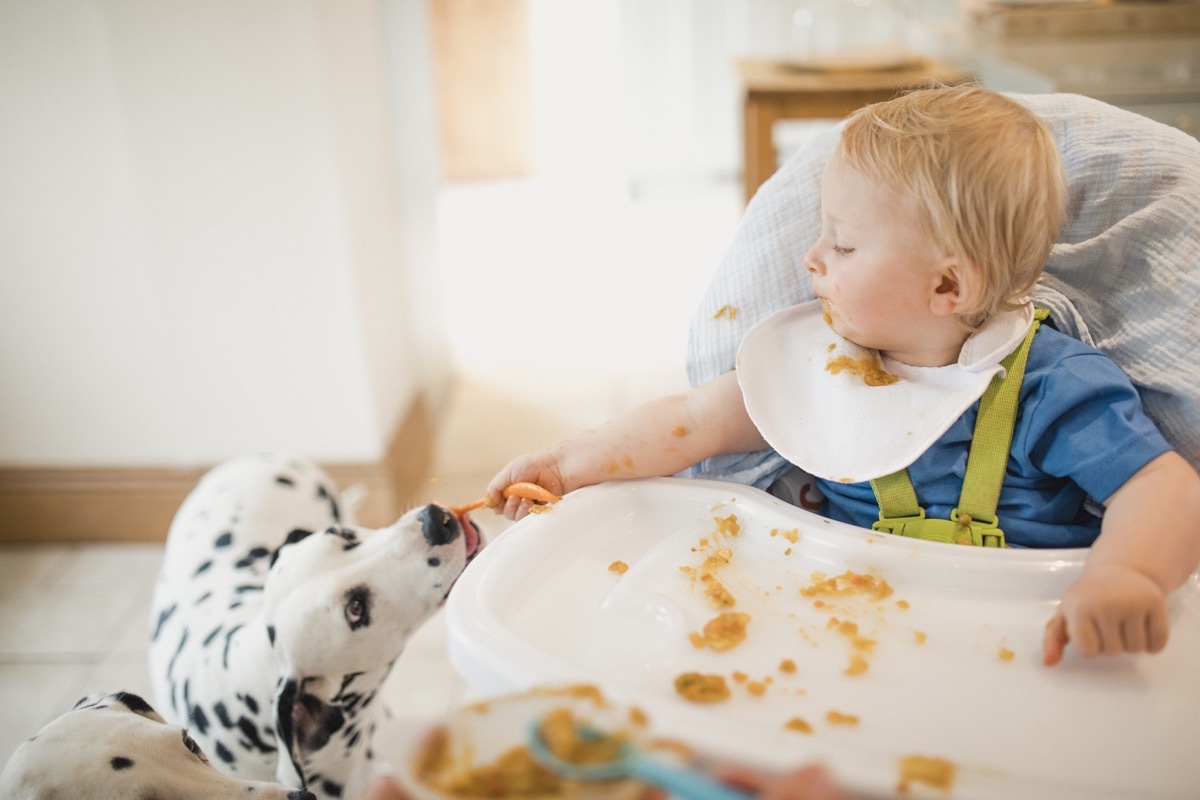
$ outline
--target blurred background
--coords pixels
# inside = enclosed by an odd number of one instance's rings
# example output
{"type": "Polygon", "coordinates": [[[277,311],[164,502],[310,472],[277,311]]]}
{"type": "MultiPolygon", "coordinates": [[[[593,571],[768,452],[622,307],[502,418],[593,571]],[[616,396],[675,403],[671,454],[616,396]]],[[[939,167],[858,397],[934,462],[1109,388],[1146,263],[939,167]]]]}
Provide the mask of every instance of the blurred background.
{"type": "MultiPolygon", "coordinates": [[[[414,502],[472,500],[504,462],[669,390],[682,389],[687,327],[756,187],[813,132],[853,109],[933,77],[1019,92],[1079,91],[1195,133],[1200,113],[1200,0],[1081,0],[1033,5],[994,0],[0,0],[0,709],[0,764],[18,744],[85,694],[122,688],[150,696],[146,652],[150,602],[171,517],[204,468],[231,456],[273,449],[321,461],[339,484],[366,490],[358,518],[382,526],[414,502]]],[[[410,640],[388,686],[394,727],[417,732],[471,695],[447,659],[440,615],[410,640]]],[[[475,518],[493,538],[506,523],[485,512],[475,518]]]]}
{"type": "Polygon", "coordinates": [[[758,181],[843,105],[924,75],[971,77],[1004,91],[1086,93],[1195,133],[1200,113],[1200,4],[1193,0],[1087,0],[1036,6],[998,0],[133,0],[0,0],[0,539],[10,541],[161,540],[176,505],[201,469],[235,454],[273,449],[307,454],[370,491],[364,517],[381,521],[438,481],[462,472],[476,483],[511,456],[664,391],[682,387],[687,325],[758,181]]]}

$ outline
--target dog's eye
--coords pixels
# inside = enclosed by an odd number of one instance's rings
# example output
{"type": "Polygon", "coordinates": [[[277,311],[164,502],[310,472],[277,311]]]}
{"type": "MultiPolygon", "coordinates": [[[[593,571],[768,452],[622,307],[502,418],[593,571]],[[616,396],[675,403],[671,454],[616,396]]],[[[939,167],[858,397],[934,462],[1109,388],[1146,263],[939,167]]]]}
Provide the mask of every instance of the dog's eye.
{"type": "Polygon", "coordinates": [[[186,729],[181,731],[183,744],[189,751],[195,755],[202,761],[207,763],[208,761],[202,750],[196,741],[191,737],[186,729]]]}
{"type": "Polygon", "coordinates": [[[357,630],[371,624],[371,591],[365,586],[357,586],[347,592],[345,596],[344,617],[351,630],[357,630]]]}

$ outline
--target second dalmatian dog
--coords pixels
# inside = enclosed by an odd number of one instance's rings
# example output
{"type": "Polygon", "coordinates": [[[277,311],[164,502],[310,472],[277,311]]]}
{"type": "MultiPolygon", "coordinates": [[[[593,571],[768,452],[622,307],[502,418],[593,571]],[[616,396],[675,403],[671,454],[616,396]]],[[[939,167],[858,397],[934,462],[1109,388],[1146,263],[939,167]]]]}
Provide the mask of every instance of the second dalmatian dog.
{"type": "Polygon", "coordinates": [[[380,689],[410,635],[435,612],[481,543],[477,527],[439,504],[409,510],[390,528],[371,530],[345,525],[334,486],[317,466],[302,460],[277,456],[252,456],[229,461],[207,474],[184,502],[171,525],[151,614],[150,667],[159,710],[170,720],[186,727],[223,772],[243,779],[272,780],[309,791],[323,800],[356,800],[365,790],[380,689]]]}

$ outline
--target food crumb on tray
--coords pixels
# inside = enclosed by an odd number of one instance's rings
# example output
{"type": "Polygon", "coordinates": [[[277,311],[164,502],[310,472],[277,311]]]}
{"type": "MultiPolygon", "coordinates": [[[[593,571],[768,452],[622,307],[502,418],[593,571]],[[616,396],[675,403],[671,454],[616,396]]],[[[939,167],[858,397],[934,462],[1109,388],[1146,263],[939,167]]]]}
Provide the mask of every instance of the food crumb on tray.
{"type": "MultiPolygon", "coordinates": [[[[697,646],[702,647],[706,645],[715,651],[722,652],[733,648],[746,638],[746,628],[751,619],[749,614],[741,612],[724,612],[705,623],[699,638],[700,642],[697,646]]],[[[691,634],[690,638],[695,646],[697,643],[696,634],[691,634]]]]}
{"type": "Polygon", "coordinates": [[[675,678],[675,690],[683,698],[695,703],[712,703],[727,700],[730,696],[730,690],[723,676],[714,674],[704,674],[697,672],[685,672],[675,678]]]}
{"type": "Polygon", "coordinates": [[[834,710],[830,710],[826,715],[826,721],[831,725],[856,726],[860,723],[860,719],[857,715],[845,713],[834,710]]]}
{"type": "Polygon", "coordinates": [[[920,755],[910,755],[901,758],[899,766],[900,776],[897,791],[902,794],[907,794],[914,784],[920,783],[933,788],[949,791],[953,786],[956,769],[954,763],[943,758],[920,755]]]}
{"type": "Polygon", "coordinates": [[[801,717],[792,717],[785,725],[785,729],[801,733],[808,734],[813,733],[813,726],[801,717]]]}

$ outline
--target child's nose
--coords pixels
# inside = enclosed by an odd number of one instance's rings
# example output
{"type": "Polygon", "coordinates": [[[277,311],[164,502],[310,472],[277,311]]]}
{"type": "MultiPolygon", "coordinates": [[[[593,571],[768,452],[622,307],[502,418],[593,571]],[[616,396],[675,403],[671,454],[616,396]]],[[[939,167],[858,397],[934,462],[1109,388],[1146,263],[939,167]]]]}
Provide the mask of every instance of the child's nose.
{"type": "Polygon", "coordinates": [[[806,270],[813,274],[819,275],[823,275],[825,271],[823,263],[816,252],[816,248],[814,247],[805,253],[803,263],[806,270]]]}

